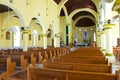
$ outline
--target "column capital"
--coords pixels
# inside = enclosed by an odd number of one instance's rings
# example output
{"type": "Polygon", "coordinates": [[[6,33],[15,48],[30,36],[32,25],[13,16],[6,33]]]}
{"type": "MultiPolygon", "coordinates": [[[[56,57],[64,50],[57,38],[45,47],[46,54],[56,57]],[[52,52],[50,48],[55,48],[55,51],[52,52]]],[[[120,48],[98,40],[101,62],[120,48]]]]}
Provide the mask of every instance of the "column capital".
{"type": "Polygon", "coordinates": [[[60,36],[55,36],[55,38],[60,38],[60,36]]]}
{"type": "Polygon", "coordinates": [[[45,33],[41,35],[44,37],[48,37],[46,36],[49,34],[45,33]]]}
{"type": "Polygon", "coordinates": [[[67,27],[68,26],[72,25],[70,23],[66,23],[67,27]]]}
{"type": "Polygon", "coordinates": [[[31,31],[29,30],[22,30],[22,32],[25,34],[27,34],[31,31]]]}
{"type": "Polygon", "coordinates": [[[105,31],[101,31],[101,34],[106,34],[105,31]]]}
{"type": "Polygon", "coordinates": [[[104,24],[104,28],[107,29],[112,29],[110,28],[115,27],[115,24],[104,24]]]}

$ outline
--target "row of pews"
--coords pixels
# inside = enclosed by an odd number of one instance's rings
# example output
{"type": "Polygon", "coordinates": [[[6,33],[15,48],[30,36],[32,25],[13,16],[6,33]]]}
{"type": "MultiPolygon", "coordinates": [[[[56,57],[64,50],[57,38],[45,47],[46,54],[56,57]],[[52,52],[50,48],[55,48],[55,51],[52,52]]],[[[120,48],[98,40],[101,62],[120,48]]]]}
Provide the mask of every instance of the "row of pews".
{"type": "Polygon", "coordinates": [[[57,53],[55,52],[59,52],[60,53],[62,49],[65,49],[63,48],[58,48],[48,47],[47,49],[39,48],[32,48],[27,50],[29,51],[25,52],[20,50],[9,50],[11,49],[7,50],[1,50],[0,53],[0,70],[4,69],[3,68],[5,69],[2,73],[0,77],[1,80],[7,80],[4,78],[7,78],[15,74],[20,72],[23,76],[26,76],[21,80],[26,79],[26,77],[27,77],[26,73],[27,66],[30,64],[34,64],[33,65],[37,64],[41,64],[44,59],[48,60],[48,57],[50,60],[50,55],[52,55],[49,53],[53,52],[56,53],[56,54],[52,54],[53,55],[59,56],[57,54],[57,53]],[[16,71],[16,67],[17,69],[19,66],[20,70],[21,71],[16,71]]]}
{"type": "MultiPolygon", "coordinates": [[[[108,59],[106,59],[104,55],[99,48],[95,47],[91,47],[81,48],[71,52],[70,50],[71,49],[67,47],[59,48],[54,48],[50,47],[52,48],[42,49],[34,49],[27,51],[29,52],[24,53],[24,59],[28,61],[27,62],[28,65],[26,66],[27,70],[25,69],[19,72],[13,74],[13,73],[6,77],[4,76],[1,77],[1,80],[120,80],[120,74],[117,70],[115,74],[112,74],[112,64],[110,63],[108,63],[108,59]],[[26,56],[28,54],[31,56],[26,56]]],[[[21,54],[19,53],[18,53],[19,55],[21,54]]],[[[6,55],[5,53],[4,55],[6,55]]]]}
{"type": "Polygon", "coordinates": [[[120,47],[113,47],[113,53],[117,61],[120,61],[120,47]]]}
{"type": "MultiPolygon", "coordinates": [[[[64,53],[57,53],[57,56],[53,55],[52,58],[52,60],[49,55],[49,59],[47,54],[46,56],[45,54],[45,58],[47,56],[42,62],[42,66],[37,66],[33,64],[30,64],[28,67],[27,72],[27,79],[30,80],[120,80],[120,72],[118,71],[117,70],[115,74],[110,73],[112,72],[112,64],[110,63],[108,63],[108,61],[105,57],[104,55],[99,48],[93,47],[89,48],[81,48],[77,50],[72,52],[66,53],[63,50],[62,52],[64,53]],[[51,60],[49,60],[50,58],[51,60]]],[[[51,52],[50,54],[52,54],[51,52]]]]}

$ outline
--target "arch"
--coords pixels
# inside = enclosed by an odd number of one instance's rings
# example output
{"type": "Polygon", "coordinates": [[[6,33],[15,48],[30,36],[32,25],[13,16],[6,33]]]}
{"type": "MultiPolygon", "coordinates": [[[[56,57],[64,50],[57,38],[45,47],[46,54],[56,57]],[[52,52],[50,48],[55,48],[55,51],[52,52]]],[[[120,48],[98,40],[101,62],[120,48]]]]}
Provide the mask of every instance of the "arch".
{"type": "Polygon", "coordinates": [[[97,20],[97,14],[94,10],[87,8],[80,8],[82,9],[77,9],[73,11],[70,15],[70,19],[71,18],[77,13],[82,11],[86,11],[92,13],[96,20],[97,20]]]}
{"type": "Polygon", "coordinates": [[[25,23],[24,18],[23,18],[21,13],[14,7],[10,4],[8,3],[6,3],[2,1],[0,1],[0,4],[10,7],[17,15],[20,19],[21,25],[24,26],[25,26],[25,23]]]}
{"type": "MultiPolygon", "coordinates": [[[[46,28],[45,30],[46,27],[42,19],[34,16],[31,20],[31,22],[33,18],[36,18],[38,24],[40,24],[42,28],[43,33],[46,33],[46,28]]],[[[31,26],[27,27],[30,28],[31,28],[31,26]]],[[[29,24],[30,24],[30,23],[29,22],[29,24]]]]}
{"type": "MultiPolygon", "coordinates": [[[[4,27],[3,30],[5,28],[6,30],[7,26],[5,26],[8,21],[10,21],[11,18],[15,16],[16,16],[16,12],[15,14],[10,14],[8,19],[7,15],[6,18],[5,17],[4,21],[2,25],[4,27]]],[[[12,26],[11,25],[11,27],[12,27],[12,26]]],[[[10,27],[9,26],[9,28],[10,28],[10,27]]]]}
{"type": "Polygon", "coordinates": [[[66,23],[67,24],[69,24],[70,23],[69,18],[66,7],[64,6],[63,5],[63,9],[65,13],[66,23]]]}
{"type": "Polygon", "coordinates": [[[95,24],[96,23],[95,19],[92,17],[88,15],[84,15],[86,16],[81,16],[76,19],[74,23],[74,27],[77,22],[78,21],[83,18],[88,18],[92,20],[92,22],[93,20],[95,24]]]}
{"type": "Polygon", "coordinates": [[[59,16],[60,12],[64,5],[68,0],[62,0],[58,6],[58,14],[59,16]]]}

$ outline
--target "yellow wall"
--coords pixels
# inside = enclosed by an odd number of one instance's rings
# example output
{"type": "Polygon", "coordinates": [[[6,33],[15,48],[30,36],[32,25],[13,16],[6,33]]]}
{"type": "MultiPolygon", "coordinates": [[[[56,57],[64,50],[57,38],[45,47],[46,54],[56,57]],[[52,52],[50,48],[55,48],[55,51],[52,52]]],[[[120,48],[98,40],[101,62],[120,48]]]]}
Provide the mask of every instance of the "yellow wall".
{"type": "Polygon", "coordinates": [[[74,30],[75,28],[74,35],[74,40],[76,36],[77,33],[78,37],[78,42],[80,43],[84,43],[84,33],[86,29],[88,33],[88,39],[92,41],[93,41],[94,37],[95,28],[92,27],[75,27],[74,30]],[[90,29],[92,28],[93,30],[90,29]]]}
{"type": "MultiPolygon", "coordinates": [[[[14,0],[13,3],[9,3],[9,0],[0,0],[0,3],[5,5],[9,5],[9,7],[11,7],[14,11],[9,12],[9,18],[10,20],[6,19],[8,18],[8,13],[6,13],[0,14],[1,15],[0,18],[0,27],[5,28],[3,29],[10,28],[16,25],[17,26],[22,27],[20,26],[25,27],[29,27],[27,26],[35,27],[39,27],[35,25],[33,25],[31,26],[30,24],[33,17],[37,17],[40,22],[38,20],[38,24],[39,22],[41,26],[38,26],[41,28],[32,28],[29,30],[33,31],[33,29],[37,29],[38,33],[39,34],[41,35],[46,32],[46,31],[50,24],[54,25],[52,27],[54,28],[52,28],[54,32],[54,33],[58,33],[60,32],[59,29],[59,18],[57,14],[58,14],[57,5],[53,0],[52,1],[50,0],[31,0],[27,1],[30,3],[27,5],[26,4],[26,0],[22,0],[18,1],[19,0],[14,0]],[[15,18],[11,16],[16,16],[16,15],[20,18],[15,18]]],[[[2,44],[0,46],[0,47],[5,48],[7,48],[12,47],[13,43],[12,35],[11,36],[11,40],[9,40],[9,41],[5,39],[5,36],[3,36],[2,40],[0,37],[0,41],[2,44]]],[[[43,44],[43,36],[41,36],[41,40],[39,41],[38,42],[38,46],[43,46],[44,42],[43,44]]],[[[32,41],[29,41],[28,39],[28,47],[32,46],[32,41]]],[[[23,40],[21,40],[21,48],[23,45],[23,40]]],[[[5,31],[2,33],[5,34],[5,31]]],[[[22,33],[21,31],[21,35],[22,37],[22,33]]],[[[1,30],[0,32],[1,34],[1,30]]],[[[10,33],[12,34],[12,32],[10,33]]],[[[59,44],[58,42],[57,44],[59,44]]]]}
{"type": "Polygon", "coordinates": [[[65,42],[63,43],[66,44],[66,18],[64,17],[60,17],[60,30],[61,36],[61,40],[65,42]]]}

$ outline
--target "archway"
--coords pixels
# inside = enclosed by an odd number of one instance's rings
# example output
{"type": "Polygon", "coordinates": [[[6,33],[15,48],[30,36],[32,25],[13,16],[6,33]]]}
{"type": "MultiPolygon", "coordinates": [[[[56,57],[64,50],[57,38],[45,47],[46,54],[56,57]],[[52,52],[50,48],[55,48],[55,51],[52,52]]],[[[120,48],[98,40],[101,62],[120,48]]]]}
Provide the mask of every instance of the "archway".
{"type": "Polygon", "coordinates": [[[44,46],[43,37],[42,35],[44,31],[42,30],[44,30],[43,26],[44,25],[39,23],[41,23],[37,18],[33,17],[29,25],[28,29],[29,29],[32,31],[28,34],[30,35],[31,33],[31,39],[33,39],[28,41],[29,47],[35,46],[38,47],[43,47],[44,46]],[[37,42],[34,42],[35,41],[37,42]]]}

